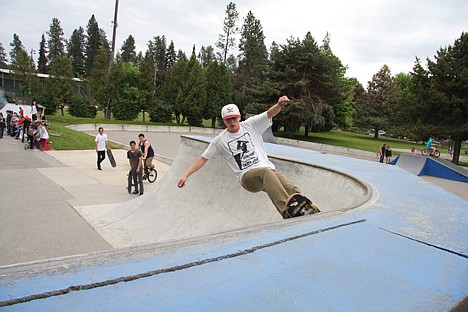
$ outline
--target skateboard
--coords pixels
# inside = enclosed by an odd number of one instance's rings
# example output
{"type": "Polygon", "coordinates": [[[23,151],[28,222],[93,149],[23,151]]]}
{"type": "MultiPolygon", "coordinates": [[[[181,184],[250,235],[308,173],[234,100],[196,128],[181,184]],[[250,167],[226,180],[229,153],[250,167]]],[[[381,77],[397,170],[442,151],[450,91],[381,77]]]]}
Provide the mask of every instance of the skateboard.
{"type": "Polygon", "coordinates": [[[116,167],[116,162],[113,155],[111,150],[109,149],[107,149],[107,155],[110,163],[112,167],[116,167]]]}
{"type": "Polygon", "coordinates": [[[287,208],[286,215],[291,218],[308,215],[315,213],[320,212],[318,206],[305,196],[301,194],[293,194],[289,199],[287,204],[287,208]]]}

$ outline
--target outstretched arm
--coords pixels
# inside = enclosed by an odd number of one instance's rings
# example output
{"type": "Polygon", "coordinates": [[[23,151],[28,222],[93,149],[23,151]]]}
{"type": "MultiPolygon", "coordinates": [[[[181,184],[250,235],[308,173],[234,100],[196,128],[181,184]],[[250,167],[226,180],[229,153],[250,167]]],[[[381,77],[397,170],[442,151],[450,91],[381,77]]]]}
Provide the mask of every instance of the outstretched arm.
{"type": "Polygon", "coordinates": [[[184,187],[187,179],[190,176],[204,166],[208,160],[208,159],[201,156],[194,161],[190,167],[178,181],[178,182],[177,186],[180,188],[184,187]]]}
{"type": "Polygon", "coordinates": [[[289,101],[289,99],[287,96],[283,96],[279,98],[277,103],[268,109],[267,113],[269,120],[277,115],[278,115],[281,110],[281,109],[285,107],[289,101]]]}

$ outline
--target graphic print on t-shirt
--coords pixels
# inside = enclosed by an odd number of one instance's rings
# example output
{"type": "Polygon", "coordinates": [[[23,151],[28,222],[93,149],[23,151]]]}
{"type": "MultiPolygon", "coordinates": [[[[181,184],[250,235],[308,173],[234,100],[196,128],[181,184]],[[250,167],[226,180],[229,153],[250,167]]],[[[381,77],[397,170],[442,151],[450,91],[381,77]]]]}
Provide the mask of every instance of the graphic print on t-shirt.
{"type": "Polygon", "coordinates": [[[229,148],[240,170],[243,170],[250,167],[255,164],[259,162],[259,159],[255,151],[255,148],[253,144],[249,133],[245,133],[244,135],[228,143],[229,148]]]}

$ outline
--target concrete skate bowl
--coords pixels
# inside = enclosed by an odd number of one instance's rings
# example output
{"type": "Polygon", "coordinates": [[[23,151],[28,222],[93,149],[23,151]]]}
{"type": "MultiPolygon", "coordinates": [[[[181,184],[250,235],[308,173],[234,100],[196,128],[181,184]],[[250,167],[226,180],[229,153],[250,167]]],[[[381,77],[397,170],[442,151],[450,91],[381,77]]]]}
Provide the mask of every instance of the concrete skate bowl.
{"type": "MultiPolygon", "coordinates": [[[[78,212],[115,248],[120,248],[172,241],[221,233],[239,229],[277,222],[285,222],[273,206],[266,193],[262,192],[253,194],[246,191],[240,186],[231,170],[221,158],[208,161],[204,167],[189,178],[185,187],[180,189],[176,186],[179,178],[189,167],[195,159],[201,155],[208,145],[206,141],[191,137],[182,136],[178,153],[170,169],[155,189],[142,196],[128,202],[113,206],[94,208],[89,210],[83,209],[78,212]]],[[[341,211],[359,207],[368,206],[373,193],[372,188],[366,183],[346,174],[334,170],[279,158],[271,157],[278,170],[288,177],[307,195],[318,204],[323,214],[334,211],[341,211]]],[[[313,222],[313,217],[307,217],[313,222]]]]}

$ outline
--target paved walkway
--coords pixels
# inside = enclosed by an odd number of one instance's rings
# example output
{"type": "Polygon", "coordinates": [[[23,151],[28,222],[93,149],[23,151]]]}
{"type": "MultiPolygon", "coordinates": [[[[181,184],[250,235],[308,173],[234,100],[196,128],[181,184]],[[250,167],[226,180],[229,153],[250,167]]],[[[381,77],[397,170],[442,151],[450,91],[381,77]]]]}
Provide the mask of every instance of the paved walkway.
{"type": "MultiPolygon", "coordinates": [[[[0,142],[0,174],[3,182],[0,189],[0,266],[65,256],[90,253],[113,249],[74,209],[88,205],[109,204],[127,201],[136,196],[126,191],[128,164],[125,149],[113,150],[117,163],[117,168],[112,168],[107,160],[103,164],[103,171],[98,171],[95,167],[96,155],[95,151],[59,151],[39,152],[24,150],[22,142],[6,136],[0,142]]],[[[159,181],[170,166],[156,161],[159,181]]],[[[156,186],[157,182],[153,184],[144,183],[147,191],[156,186]]]]}
{"type": "Polygon", "coordinates": [[[24,150],[22,142],[9,137],[4,137],[0,142],[0,174],[3,183],[0,188],[0,259],[0,266],[43,259],[107,250],[111,248],[73,208],[69,201],[75,197],[51,179],[51,175],[61,172],[65,176],[74,177],[69,180],[75,180],[76,175],[73,169],[68,168],[62,163],[41,152],[35,152],[31,150],[24,150]]]}

